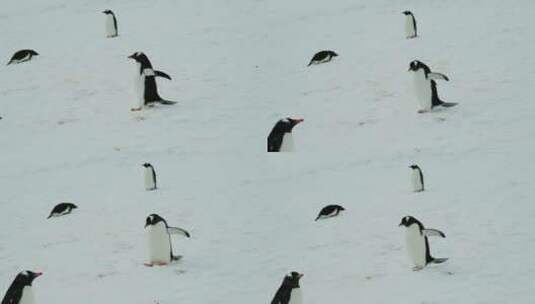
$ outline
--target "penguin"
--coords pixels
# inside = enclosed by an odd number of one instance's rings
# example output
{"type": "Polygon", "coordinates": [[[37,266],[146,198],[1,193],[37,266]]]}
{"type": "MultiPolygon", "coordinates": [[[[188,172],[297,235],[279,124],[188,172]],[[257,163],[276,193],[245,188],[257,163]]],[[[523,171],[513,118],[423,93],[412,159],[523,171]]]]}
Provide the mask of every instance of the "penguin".
{"type": "Polygon", "coordinates": [[[420,192],[424,191],[424,179],[423,174],[419,166],[414,164],[408,167],[412,169],[411,172],[411,182],[413,190],[413,192],[420,192]]]}
{"type": "Polygon", "coordinates": [[[146,219],[145,227],[147,235],[147,240],[149,260],[145,265],[151,267],[155,265],[160,266],[166,265],[173,261],[179,260],[182,257],[173,255],[171,239],[171,234],[179,234],[189,238],[190,234],[185,230],[180,228],[168,226],[167,222],[163,218],[156,214],[151,214],[146,219]]]}
{"type": "Polygon", "coordinates": [[[324,50],[315,54],[307,66],[309,66],[313,64],[317,64],[324,63],[331,61],[333,58],[338,56],[338,54],[333,51],[329,50],[324,50]]]}
{"type": "Polygon", "coordinates": [[[155,171],[153,167],[150,163],[144,163],[143,166],[145,169],[144,175],[145,189],[148,191],[156,190],[157,188],[156,175],[155,171]]]}
{"type": "Polygon", "coordinates": [[[294,271],[284,277],[283,281],[281,285],[277,291],[271,303],[272,304],[302,304],[302,294],[300,286],[300,280],[304,275],[294,271]]]}
{"type": "Polygon", "coordinates": [[[106,37],[109,38],[113,38],[118,36],[118,31],[117,20],[115,14],[110,10],[106,10],[102,12],[106,15],[106,25],[105,23],[106,37]]]}
{"type": "Polygon", "coordinates": [[[322,208],[322,209],[315,220],[316,221],[319,219],[327,218],[337,216],[340,212],[345,210],[346,209],[339,205],[329,205],[322,208]]]}
{"type": "Polygon", "coordinates": [[[404,11],[403,14],[406,16],[405,21],[405,28],[406,38],[409,39],[416,38],[417,36],[417,26],[415,18],[412,12],[408,11],[404,11]]]}
{"type": "Polygon", "coordinates": [[[292,133],[292,129],[298,124],[304,121],[304,119],[298,118],[286,118],[280,120],[277,122],[268,136],[267,143],[267,148],[268,152],[293,152],[294,148],[292,133]]]}
{"type": "Polygon", "coordinates": [[[63,202],[55,206],[52,210],[47,218],[48,219],[52,217],[56,217],[68,214],[72,212],[72,210],[78,208],[75,204],[63,202]]]}
{"type": "Polygon", "coordinates": [[[141,52],[137,52],[127,57],[134,60],[135,60],[138,66],[138,71],[136,77],[137,98],[136,103],[136,107],[131,109],[133,111],[137,111],[141,110],[143,106],[149,106],[155,103],[159,103],[167,105],[175,104],[177,102],[162,99],[158,93],[156,81],[156,77],[162,77],[171,80],[171,77],[167,74],[161,71],[155,71],[153,68],[151,63],[146,55],[141,52]]]}
{"type": "Polygon", "coordinates": [[[29,49],[24,49],[16,52],[11,58],[7,65],[14,64],[22,63],[23,62],[29,61],[31,60],[33,56],[35,56],[39,55],[36,51],[29,49]]]}
{"type": "Polygon", "coordinates": [[[431,256],[428,239],[429,236],[438,236],[444,238],[446,237],[444,233],[435,229],[428,229],[424,228],[423,224],[415,218],[410,216],[403,217],[399,226],[403,226],[406,227],[405,237],[406,239],[406,245],[409,257],[411,261],[414,265],[413,270],[416,271],[422,270],[427,264],[439,264],[448,260],[448,258],[435,258],[431,256]]]}
{"type": "Polygon", "coordinates": [[[409,71],[413,73],[413,81],[414,87],[419,104],[419,108],[418,113],[423,113],[431,111],[435,106],[452,107],[458,104],[456,103],[443,102],[438,96],[435,79],[441,79],[449,82],[449,78],[443,74],[434,72],[426,65],[420,61],[415,60],[410,63],[409,71]]]}
{"type": "Polygon", "coordinates": [[[34,304],[34,296],[32,288],[32,284],[35,278],[39,277],[43,274],[42,272],[22,271],[17,275],[12,283],[8,289],[1,303],[2,304],[34,304]]]}

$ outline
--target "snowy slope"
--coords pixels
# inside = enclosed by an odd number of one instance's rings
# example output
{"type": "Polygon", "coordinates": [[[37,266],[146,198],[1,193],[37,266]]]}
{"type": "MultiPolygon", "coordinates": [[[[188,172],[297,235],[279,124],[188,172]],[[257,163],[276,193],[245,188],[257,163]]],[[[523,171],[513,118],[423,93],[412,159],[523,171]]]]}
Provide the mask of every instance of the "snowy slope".
{"type": "Polygon", "coordinates": [[[42,54],[30,63],[0,67],[0,148],[1,210],[4,228],[0,232],[0,289],[6,290],[17,271],[32,269],[46,272],[34,283],[37,303],[269,303],[285,273],[294,269],[305,274],[301,283],[306,303],[529,303],[533,298],[535,237],[532,233],[535,208],[533,201],[534,110],[531,91],[535,78],[535,45],[532,41],[534,3],[516,0],[515,5],[502,1],[366,1],[200,0],[122,1],[5,0],[0,13],[1,42],[0,57],[6,62],[17,49],[32,48],[42,54]],[[167,267],[145,268],[144,219],[152,211],[192,233],[192,239],[174,238],[175,252],[185,256],[181,262],[167,267]],[[136,51],[145,51],[156,68],[172,75],[173,81],[159,80],[161,97],[179,101],[177,105],[130,113],[135,65],[126,57],[136,51]],[[413,273],[403,246],[403,229],[397,227],[402,215],[413,215],[429,227],[443,230],[448,238],[430,240],[434,256],[451,258],[447,263],[413,273]],[[461,103],[456,108],[418,115],[407,67],[412,59],[420,59],[452,80],[439,83],[439,95],[446,101],[461,103]],[[277,119],[290,115],[306,119],[293,131],[298,152],[291,154],[266,154],[266,136],[277,119]],[[408,166],[415,161],[424,169],[427,192],[411,194],[408,166]],[[144,192],[142,162],[151,161],[159,175],[160,191],[144,192]],[[419,22],[419,39],[404,40],[402,10],[411,9],[419,22]],[[103,9],[114,9],[119,22],[119,38],[105,40],[103,9]],[[320,208],[329,203],[340,203],[348,210],[341,217],[320,222],[313,221],[320,208]],[[46,221],[49,210],[60,201],[72,201],[81,207],[71,215],[46,221]],[[332,63],[306,68],[311,55],[322,49],[333,49],[341,55],[332,63]]]}

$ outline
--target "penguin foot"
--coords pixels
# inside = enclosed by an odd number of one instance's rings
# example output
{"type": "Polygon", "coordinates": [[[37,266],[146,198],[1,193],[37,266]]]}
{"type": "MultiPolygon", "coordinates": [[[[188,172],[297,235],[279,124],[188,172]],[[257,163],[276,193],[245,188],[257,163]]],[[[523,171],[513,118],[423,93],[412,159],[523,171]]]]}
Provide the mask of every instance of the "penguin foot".
{"type": "Polygon", "coordinates": [[[154,262],[154,265],[159,266],[165,266],[169,263],[163,262],[154,262]]]}
{"type": "Polygon", "coordinates": [[[149,263],[145,262],[144,265],[145,266],[149,267],[153,267],[155,265],[153,263],[149,263]]]}
{"type": "Polygon", "coordinates": [[[424,269],[424,267],[422,266],[416,266],[411,269],[414,271],[420,271],[424,269]]]}
{"type": "Polygon", "coordinates": [[[131,111],[141,111],[142,109],[142,107],[138,107],[140,108],[131,108],[131,111]]]}

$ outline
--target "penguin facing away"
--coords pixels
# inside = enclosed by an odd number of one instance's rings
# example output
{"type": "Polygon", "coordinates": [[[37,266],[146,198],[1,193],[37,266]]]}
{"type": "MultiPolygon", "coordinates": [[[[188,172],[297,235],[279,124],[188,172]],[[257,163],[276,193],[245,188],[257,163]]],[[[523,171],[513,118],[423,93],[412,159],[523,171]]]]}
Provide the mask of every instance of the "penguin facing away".
{"type": "Polygon", "coordinates": [[[412,12],[411,12],[407,10],[402,13],[406,16],[405,21],[405,28],[406,38],[409,39],[416,38],[417,36],[417,27],[415,18],[412,12]]]}
{"type": "Polygon", "coordinates": [[[55,206],[52,210],[47,218],[48,219],[52,217],[57,217],[71,213],[73,209],[79,208],[74,204],[65,202],[64,202],[55,206]]]}
{"type": "Polygon", "coordinates": [[[127,57],[134,60],[138,66],[138,68],[135,79],[135,83],[137,96],[136,100],[135,107],[130,110],[137,111],[141,110],[143,106],[151,106],[155,103],[158,103],[166,105],[171,105],[176,103],[175,101],[163,100],[158,93],[156,81],[156,77],[162,77],[171,80],[171,77],[167,74],[161,71],[155,71],[152,66],[151,62],[145,54],[141,52],[137,52],[127,57]]]}
{"type": "Polygon", "coordinates": [[[286,118],[280,120],[277,122],[268,136],[267,143],[267,148],[268,152],[294,152],[294,145],[292,133],[293,128],[304,121],[304,119],[298,118],[286,118]]]}
{"type": "Polygon", "coordinates": [[[150,163],[144,163],[143,166],[145,168],[144,173],[144,177],[145,189],[148,191],[152,191],[157,189],[157,184],[156,175],[155,171],[153,167],[150,163]]]}
{"type": "Polygon", "coordinates": [[[319,219],[329,218],[332,217],[337,216],[340,212],[345,210],[345,208],[339,205],[329,205],[322,208],[322,209],[315,220],[316,221],[319,219]]]}
{"type": "Polygon", "coordinates": [[[447,107],[452,107],[458,104],[456,103],[444,102],[439,98],[435,80],[442,80],[449,81],[449,78],[445,75],[440,73],[432,72],[430,68],[422,62],[417,60],[415,60],[410,63],[409,70],[413,75],[413,83],[419,106],[418,114],[431,111],[434,108],[438,106],[447,107]]]}
{"type": "Polygon", "coordinates": [[[435,229],[426,229],[420,221],[411,216],[404,216],[399,226],[406,226],[405,237],[406,245],[409,257],[414,266],[412,270],[417,271],[421,270],[429,264],[439,264],[449,260],[446,258],[435,258],[431,256],[428,238],[430,236],[438,236],[444,238],[446,237],[444,233],[435,229]]]}
{"type": "Polygon", "coordinates": [[[413,192],[420,192],[424,191],[424,179],[423,174],[419,166],[414,164],[409,167],[410,169],[411,167],[411,181],[413,192]]]}
{"type": "Polygon", "coordinates": [[[8,289],[1,303],[2,304],[34,304],[34,296],[32,288],[32,284],[35,278],[39,277],[43,274],[42,272],[22,271],[17,275],[12,283],[8,289]]]}
{"type": "Polygon", "coordinates": [[[189,238],[190,234],[185,230],[181,228],[168,226],[167,222],[163,218],[156,214],[151,214],[146,219],[145,227],[147,235],[147,239],[149,262],[144,263],[145,266],[151,267],[155,265],[160,266],[166,265],[173,261],[179,260],[182,256],[175,256],[172,251],[171,234],[175,234],[182,235],[189,238]]]}
{"type": "Polygon", "coordinates": [[[315,64],[319,64],[328,62],[332,60],[333,58],[338,56],[339,55],[335,52],[330,50],[324,50],[315,54],[307,66],[309,66],[315,64]]]}
{"type": "Polygon", "coordinates": [[[281,285],[277,291],[271,303],[272,304],[302,304],[302,294],[300,286],[300,280],[304,275],[294,271],[284,277],[283,281],[281,285]]]}
{"type": "Polygon", "coordinates": [[[23,62],[29,61],[31,60],[33,56],[35,56],[39,55],[36,51],[29,49],[24,49],[16,52],[11,58],[7,65],[14,64],[22,63],[23,62]]]}
{"type": "Polygon", "coordinates": [[[107,38],[113,38],[118,36],[118,31],[117,20],[115,14],[110,10],[106,10],[102,12],[106,15],[106,21],[105,25],[106,35],[107,38]]]}

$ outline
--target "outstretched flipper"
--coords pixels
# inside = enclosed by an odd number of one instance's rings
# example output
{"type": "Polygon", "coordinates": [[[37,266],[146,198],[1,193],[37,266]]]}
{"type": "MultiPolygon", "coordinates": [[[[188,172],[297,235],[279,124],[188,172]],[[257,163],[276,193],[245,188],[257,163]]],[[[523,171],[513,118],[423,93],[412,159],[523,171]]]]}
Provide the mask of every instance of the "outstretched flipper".
{"type": "Polygon", "coordinates": [[[185,230],[181,228],[175,227],[168,227],[167,230],[169,234],[174,234],[183,235],[189,238],[190,238],[190,233],[185,230]]]}
{"type": "Polygon", "coordinates": [[[445,238],[446,237],[444,233],[438,230],[434,229],[423,229],[422,232],[424,235],[428,237],[433,236],[439,236],[443,238],[445,238]]]}
{"type": "Polygon", "coordinates": [[[431,72],[427,74],[427,78],[433,80],[444,80],[449,81],[449,79],[446,75],[439,73],[435,72],[431,72]]]}
{"type": "Polygon", "coordinates": [[[165,79],[172,80],[171,77],[167,74],[161,71],[155,71],[155,76],[160,77],[167,78],[165,79]]]}

